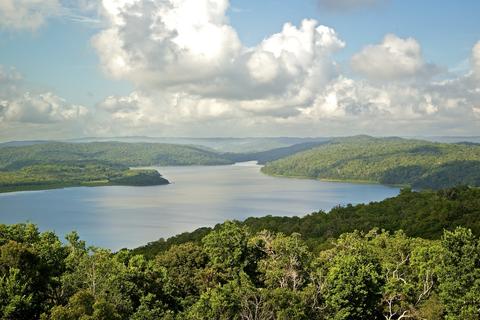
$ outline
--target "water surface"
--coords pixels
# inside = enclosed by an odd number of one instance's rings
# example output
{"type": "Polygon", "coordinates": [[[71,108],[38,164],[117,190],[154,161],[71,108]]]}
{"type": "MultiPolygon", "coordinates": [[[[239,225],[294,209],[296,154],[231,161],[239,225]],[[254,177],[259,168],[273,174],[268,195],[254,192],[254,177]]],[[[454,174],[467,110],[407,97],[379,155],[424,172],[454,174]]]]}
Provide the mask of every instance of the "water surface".
{"type": "Polygon", "coordinates": [[[82,238],[90,245],[106,247],[116,250],[125,247],[132,248],[163,237],[167,237],[204,226],[212,226],[227,219],[244,219],[251,216],[275,215],[280,216],[302,215],[320,210],[328,210],[337,205],[378,201],[398,194],[398,188],[380,185],[325,182],[313,180],[270,177],[260,173],[260,166],[250,163],[243,163],[235,165],[219,166],[166,167],[154,167],[173,184],[149,187],[126,187],[118,186],[96,187],[83,187],[38,191],[21,192],[0,194],[0,222],[9,224],[28,221],[38,224],[41,230],[53,230],[62,237],[71,230],[77,230],[82,238]]]}

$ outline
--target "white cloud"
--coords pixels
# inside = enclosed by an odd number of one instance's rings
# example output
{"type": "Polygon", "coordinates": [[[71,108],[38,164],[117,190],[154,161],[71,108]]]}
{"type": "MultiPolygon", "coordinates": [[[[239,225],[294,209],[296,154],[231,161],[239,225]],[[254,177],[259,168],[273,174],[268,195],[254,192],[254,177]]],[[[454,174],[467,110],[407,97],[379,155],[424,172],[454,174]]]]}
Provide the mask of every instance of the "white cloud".
{"type": "Polygon", "coordinates": [[[275,79],[278,75],[280,71],[280,66],[277,60],[274,55],[270,52],[260,51],[252,54],[247,63],[247,67],[249,72],[253,79],[261,83],[266,83],[270,82],[275,79]]]}
{"type": "MultiPolygon", "coordinates": [[[[333,29],[323,26],[319,26],[315,20],[303,20],[300,29],[289,23],[285,24],[281,33],[277,33],[266,39],[257,47],[253,49],[253,54],[249,62],[253,59],[258,60],[258,56],[265,57],[269,57],[268,61],[262,61],[270,65],[274,65],[275,69],[282,68],[287,75],[293,77],[298,77],[309,72],[319,63],[329,64],[331,63],[329,55],[339,49],[343,48],[344,44],[337,36],[333,29]]],[[[259,72],[258,68],[253,74],[252,68],[248,68],[253,76],[259,72]]],[[[272,66],[267,66],[266,71],[271,74],[272,66]]],[[[278,77],[269,77],[271,81],[278,77]]]]}
{"type": "MultiPolygon", "coordinates": [[[[352,69],[366,77],[362,79],[348,78],[334,60],[334,53],[346,46],[334,29],[320,25],[314,20],[304,20],[297,26],[287,22],[280,31],[267,37],[255,46],[245,46],[226,17],[229,0],[104,0],[98,9],[92,0],[77,4],[72,0],[61,0],[66,7],[91,12],[101,11],[105,26],[92,40],[106,74],[114,78],[127,80],[135,84],[135,90],[124,96],[109,96],[91,109],[70,103],[50,92],[39,92],[25,86],[20,74],[14,70],[0,67],[0,131],[22,132],[22,128],[34,128],[32,132],[48,132],[52,135],[71,135],[76,132],[91,135],[183,135],[187,136],[284,135],[332,135],[362,133],[389,135],[404,133],[407,129],[410,134],[470,134],[477,131],[480,119],[480,90],[474,76],[480,74],[480,43],[472,51],[472,73],[435,83],[430,76],[434,66],[425,63],[419,42],[412,38],[401,38],[392,34],[386,36],[380,44],[367,46],[351,58],[352,69]]],[[[367,1],[340,1],[343,5],[354,6],[374,3],[367,1]]]]}
{"type": "Polygon", "coordinates": [[[59,0],[0,0],[0,28],[26,30],[35,30],[42,26],[47,18],[53,16],[60,14],[61,6],[59,0]]]}
{"type": "MultiPolygon", "coordinates": [[[[336,81],[332,82],[324,93],[317,96],[312,106],[305,108],[302,112],[304,116],[314,118],[319,120],[324,119],[343,118],[352,117],[356,118],[367,117],[388,117],[393,116],[398,117],[416,114],[410,110],[408,104],[404,105],[395,100],[399,88],[395,87],[379,87],[371,85],[364,81],[355,81],[348,78],[340,77],[336,81]]],[[[402,97],[403,103],[409,100],[405,97],[402,97]]],[[[415,96],[410,93],[410,97],[415,96]]]]}
{"type": "Polygon", "coordinates": [[[226,15],[228,0],[170,0],[166,1],[146,0],[135,0],[113,1],[106,0],[102,3],[111,26],[95,36],[92,42],[99,53],[105,72],[115,78],[126,79],[133,82],[144,91],[170,91],[180,93],[184,92],[210,98],[228,98],[238,100],[254,100],[283,92],[289,94],[298,93],[305,82],[324,77],[328,78],[333,69],[330,54],[344,45],[332,29],[322,26],[313,20],[304,20],[299,28],[287,22],[281,32],[269,37],[256,47],[246,47],[240,41],[236,32],[228,22],[226,15]]]}
{"type": "Polygon", "coordinates": [[[240,132],[245,129],[241,124],[242,120],[247,114],[228,100],[209,98],[204,98],[184,93],[168,93],[135,91],[127,96],[111,96],[96,106],[96,122],[90,123],[89,130],[97,134],[116,135],[135,134],[140,133],[145,134],[170,135],[174,133],[180,135],[197,135],[200,131],[204,135],[207,127],[213,130],[210,134],[217,133],[221,136],[221,132],[230,133],[236,129],[240,132]]]}
{"type": "Polygon", "coordinates": [[[82,106],[69,104],[63,99],[50,92],[48,92],[37,94],[32,94],[27,92],[22,95],[9,100],[5,100],[2,102],[3,112],[0,112],[0,121],[13,122],[42,123],[48,123],[75,120],[77,120],[87,115],[87,108],[82,106]]]}
{"type": "Polygon", "coordinates": [[[406,78],[415,76],[423,72],[427,66],[424,61],[422,56],[420,44],[414,38],[408,38],[404,39],[392,34],[387,34],[380,44],[367,46],[360,52],[352,56],[351,61],[352,68],[357,72],[366,76],[371,79],[380,80],[386,80],[406,78]]]}
{"type": "Polygon", "coordinates": [[[4,139],[9,135],[27,137],[39,138],[36,135],[47,132],[51,135],[67,134],[68,132],[77,134],[83,130],[86,119],[89,117],[89,110],[84,106],[72,104],[51,92],[34,91],[27,87],[20,73],[13,69],[8,69],[0,65],[0,131],[4,139]],[[36,128],[32,131],[26,130],[29,128],[36,128]],[[21,132],[23,128],[26,132],[21,132]]]}
{"type": "Polygon", "coordinates": [[[101,58],[105,71],[116,78],[126,78],[140,85],[149,86],[157,86],[172,85],[200,81],[224,72],[233,66],[232,61],[239,53],[241,46],[235,30],[227,24],[225,13],[228,4],[227,0],[171,0],[167,1],[139,0],[126,0],[120,1],[104,0],[103,4],[105,13],[110,22],[110,27],[99,34],[92,40],[101,58]]]}
{"type": "Polygon", "coordinates": [[[406,126],[418,133],[447,128],[451,131],[471,130],[477,123],[473,106],[478,104],[478,93],[472,89],[471,79],[463,78],[441,83],[433,83],[430,77],[423,77],[421,81],[378,81],[384,80],[417,79],[421,76],[429,75],[434,67],[424,62],[420,45],[415,39],[387,35],[380,44],[368,46],[352,58],[352,67],[368,79],[354,80],[342,75],[331,55],[345,46],[333,29],[319,25],[315,20],[304,20],[298,27],[287,22],[281,31],[266,38],[256,46],[250,47],[243,45],[225,15],[229,2],[225,0],[137,0],[107,1],[103,3],[110,26],[94,38],[93,42],[102,60],[106,72],[113,77],[133,81],[136,85],[136,91],[124,97],[109,97],[97,106],[99,119],[112,119],[112,127],[94,129],[126,134],[158,134],[215,135],[258,134],[277,135],[281,134],[310,135],[351,133],[355,130],[393,134],[403,132],[406,126]]]}
{"type": "Polygon", "coordinates": [[[106,130],[105,134],[135,134],[224,136],[239,135],[326,135],[362,133],[385,135],[405,134],[406,130],[411,134],[455,134],[459,135],[475,131],[479,124],[479,118],[480,92],[476,91],[469,77],[421,86],[405,83],[393,83],[381,85],[364,80],[354,80],[341,76],[331,81],[323,90],[316,91],[313,101],[283,101],[279,96],[268,99],[238,101],[234,100],[207,98],[184,93],[180,94],[150,93],[137,91],[126,97],[110,97],[98,106],[97,116],[102,115],[100,123],[110,123],[112,127],[92,128],[93,131],[106,130]]]}
{"type": "Polygon", "coordinates": [[[447,88],[441,85],[430,88],[417,88],[404,84],[399,84],[384,86],[373,85],[363,81],[357,81],[341,77],[328,88],[325,93],[318,96],[312,106],[303,109],[300,115],[284,119],[281,124],[286,124],[304,134],[313,135],[339,135],[362,133],[381,135],[430,135],[434,134],[461,135],[467,132],[471,134],[476,131],[479,124],[479,118],[475,116],[475,111],[468,99],[457,99],[441,92],[445,90],[457,90],[461,88],[452,88],[457,84],[446,84],[447,88]],[[306,128],[311,130],[305,132],[306,128]]]}

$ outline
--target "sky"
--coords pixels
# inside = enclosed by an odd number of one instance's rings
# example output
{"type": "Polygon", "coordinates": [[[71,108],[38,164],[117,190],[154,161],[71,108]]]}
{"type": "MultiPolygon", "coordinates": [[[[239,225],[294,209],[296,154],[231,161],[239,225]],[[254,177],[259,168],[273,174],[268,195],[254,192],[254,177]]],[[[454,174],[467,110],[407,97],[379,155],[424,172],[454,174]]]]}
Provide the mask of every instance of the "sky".
{"type": "Polygon", "coordinates": [[[480,0],[424,0],[152,0],[0,0],[0,141],[34,139],[54,139],[93,136],[189,136],[193,137],[316,136],[339,136],[361,134],[381,136],[480,136],[480,0]]]}

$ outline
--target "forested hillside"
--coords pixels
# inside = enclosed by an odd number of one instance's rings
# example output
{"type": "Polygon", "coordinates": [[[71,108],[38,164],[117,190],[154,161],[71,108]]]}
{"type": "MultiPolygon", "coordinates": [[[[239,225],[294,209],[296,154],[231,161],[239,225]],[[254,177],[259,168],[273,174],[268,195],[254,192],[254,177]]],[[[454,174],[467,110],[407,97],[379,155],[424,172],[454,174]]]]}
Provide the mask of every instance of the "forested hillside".
{"type": "Polygon", "coordinates": [[[51,232],[39,233],[34,225],[0,225],[0,319],[40,319],[63,320],[92,319],[113,320],[122,319],[145,320],[170,319],[282,319],[286,320],[367,319],[431,319],[474,320],[480,318],[480,240],[464,227],[445,232],[440,240],[428,240],[406,236],[403,232],[388,233],[376,229],[366,233],[358,232],[343,234],[331,244],[330,248],[316,253],[311,252],[299,233],[288,235],[268,231],[254,232],[248,228],[232,222],[226,222],[196,243],[191,242],[175,246],[149,260],[125,250],[115,253],[99,248],[87,247],[75,232],[68,235],[65,245],[51,232]]]}
{"type": "Polygon", "coordinates": [[[266,164],[262,171],[272,175],[346,181],[358,181],[411,186],[415,188],[430,188],[435,189],[451,187],[458,185],[480,186],[480,146],[472,144],[455,144],[435,143],[418,140],[409,140],[398,138],[376,138],[365,136],[344,138],[336,138],[325,144],[310,150],[303,152],[266,164]]]}
{"type": "Polygon", "coordinates": [[[215,153],[195,147],[164,144],[101,142],[103,143],[57,143],[53,142],[21,146],[0,148],[0,192],[43,189],[77,186],[94,186],[117,185],[142,186],[165,184],[169,183],[155,170],[130,170],[129,166],[170,165],[214,165],[231,163],[231,161],[215,153]]]}
{"type": "Polygon", "coordinates": [[[218,153],[207,151],[198,147],[179,145],[148,143],[131,143],[109,142],[79,143],[49,143],[15,147],[7,147],[0,149],[0,169],[7,170],[20,168],[27,165],[43,163],[54,163],[78,161],[98,161],[106,163],[130,166],[169,165],[208,165],[229,164],[231,161],[222,157],[218,153]]]}

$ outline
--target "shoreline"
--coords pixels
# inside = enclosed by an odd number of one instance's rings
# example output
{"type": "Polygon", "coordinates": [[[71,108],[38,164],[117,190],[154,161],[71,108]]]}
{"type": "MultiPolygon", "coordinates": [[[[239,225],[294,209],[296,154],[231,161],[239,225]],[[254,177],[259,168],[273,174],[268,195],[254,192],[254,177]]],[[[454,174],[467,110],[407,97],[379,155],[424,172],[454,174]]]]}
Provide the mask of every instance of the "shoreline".
{"type": "Polygon", "coordinates": [[[13,187],[9,188],[5,187],[0,187],[0,194],[6,194],[10,193],[36,191],[45,191],[59,189],[75,188],[86,187],[90,188],[101,187],[117,186],[128,187],[146,187],[166,185],[171,184],[169,181],[168,183],[164,183],[145,185],[138,185],[111,183],[91,184],[87,183],[83,184],[79,184],[51,185],[27,186],[23,187],[13,187]]]}
{"type": "Polygon", "coordinates": [[[407,184],[384,184],[377,181],[367,180],[344,179],[317,178],[306,176],[300,176],[286,175],[266,173],[261,170],[261,173],[267,176],[275,177],[280,178],[295,179],[299,179],[319,181],[325,182],[344,183],[356,184],[379,185],[392,187],[397,188],[401,188],[412,187],[407,184]]]}

